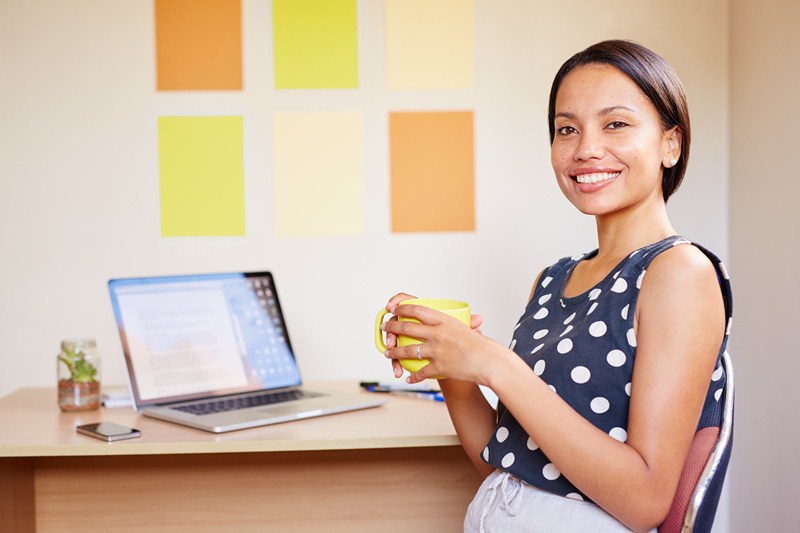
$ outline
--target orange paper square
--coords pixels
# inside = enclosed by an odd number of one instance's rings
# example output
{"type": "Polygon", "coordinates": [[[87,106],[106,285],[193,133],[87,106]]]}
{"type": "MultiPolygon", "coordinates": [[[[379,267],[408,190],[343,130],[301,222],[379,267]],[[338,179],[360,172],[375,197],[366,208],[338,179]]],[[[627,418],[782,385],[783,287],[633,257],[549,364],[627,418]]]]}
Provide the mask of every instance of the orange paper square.
{"type": "Polygon", "coordinates": [[[157,90],[242,90],[242,51],[241,6],[240,0],[155,0],[157,90]]]}
{"type": "Polygon", "coordinates": [[[396,112],[390,114],[390,130],[391,214],[392,232],[475,231],[474,160],[474,121],[472,112],[396,112]]]}

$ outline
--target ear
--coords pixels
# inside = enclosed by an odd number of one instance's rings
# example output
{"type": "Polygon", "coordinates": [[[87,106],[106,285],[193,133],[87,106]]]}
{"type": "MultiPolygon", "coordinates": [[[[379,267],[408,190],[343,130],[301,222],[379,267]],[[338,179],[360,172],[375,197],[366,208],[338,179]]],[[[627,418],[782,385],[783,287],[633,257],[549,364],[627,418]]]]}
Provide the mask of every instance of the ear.
{"type": "Polygon", "coordinates": [[[681,153],[682,139],[682,132],[678,126],[674,126],[674,127],[664,132],[662,139],[662,165],[667,168],[670,168],[676,165],[681,153]]]}

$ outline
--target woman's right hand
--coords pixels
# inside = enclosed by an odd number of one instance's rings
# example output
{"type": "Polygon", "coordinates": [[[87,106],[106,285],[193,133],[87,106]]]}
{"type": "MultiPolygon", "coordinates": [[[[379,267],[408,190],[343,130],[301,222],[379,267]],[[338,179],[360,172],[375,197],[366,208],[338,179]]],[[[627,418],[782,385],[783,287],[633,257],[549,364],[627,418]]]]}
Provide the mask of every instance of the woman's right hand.
{"type": "MultiPolygon", "coordinates": [[[[386,310],[393,314],[396,307],[403,301],[416,298],[415,296],[401,292],[390,298],[386,305],[386,310]]],[[[484,321],[482,315],[471,315],[470,323],[470,327],[480,333],[480,327],[484,321]]],[[[390,349],[397,347],[397,335],[387,332],[386,335],[386,347],[390,349]]],[[[404,370],[397,359],[392,359],[392,365],[394,376],[398,378],[402,377],[404,370]]],[[[397,316],[393,316],[388,320],[397,320],[397,316]]]]}

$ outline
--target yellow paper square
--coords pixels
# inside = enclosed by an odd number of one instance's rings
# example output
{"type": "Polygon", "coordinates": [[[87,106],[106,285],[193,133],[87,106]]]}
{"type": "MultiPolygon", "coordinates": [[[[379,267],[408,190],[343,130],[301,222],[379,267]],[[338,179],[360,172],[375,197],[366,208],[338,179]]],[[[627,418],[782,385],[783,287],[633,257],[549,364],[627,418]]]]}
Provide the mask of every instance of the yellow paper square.
{"type": "Polygon", "coordinates": [[[387,68],[388,85],[390,89],[433,89],[470,88],[474,86],[474,11],[473,0],[386,0],[387,68]]]}
{"type": "Polygon", "coordinates": [[[243,122],[241,116],[181,117],[158,117],[161,218],[162,236],[200,236],[245,235],[243,151],[243,122]]]}
{"type": "Polygon", "coordinates": [[[274,117],[275,231],[280,236],[322,236],[359,234],[363,232],[363,172],[361,115],[357,112],[299,113],[277,113],[274,117]]]}
{"type": "Polygon", "coordinates": [[[357,88],[358,82],[357,0],[273,0],[273,27],[275,88],[280,89],[321,88],[357,88]]]}

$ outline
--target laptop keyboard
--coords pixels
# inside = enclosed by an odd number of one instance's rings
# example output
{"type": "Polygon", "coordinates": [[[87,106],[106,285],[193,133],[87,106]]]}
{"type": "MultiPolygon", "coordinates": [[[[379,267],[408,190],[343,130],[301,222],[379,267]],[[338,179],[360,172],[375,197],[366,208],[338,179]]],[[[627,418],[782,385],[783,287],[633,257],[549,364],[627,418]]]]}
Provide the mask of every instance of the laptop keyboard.
{"type": "Polygon", "coordinates": [[[254,395],[232,397],[223,399],[171,407],[174,409],[197,415],[205,415],[234,410],[249,408],[323,396],[323,393],[301,390],[284,391],[254,395]]]}

